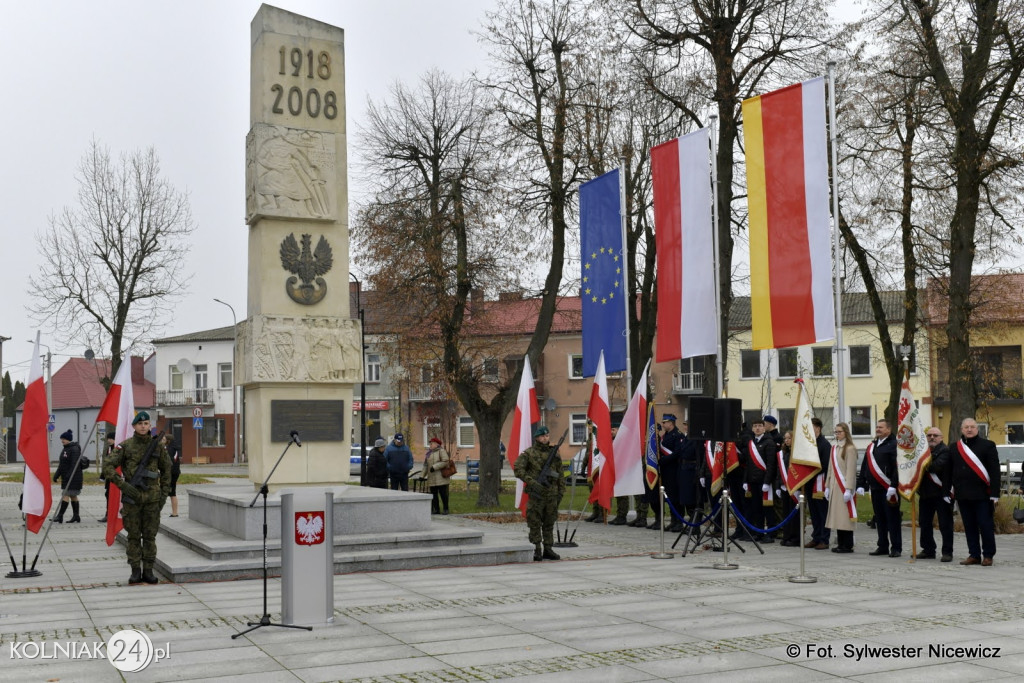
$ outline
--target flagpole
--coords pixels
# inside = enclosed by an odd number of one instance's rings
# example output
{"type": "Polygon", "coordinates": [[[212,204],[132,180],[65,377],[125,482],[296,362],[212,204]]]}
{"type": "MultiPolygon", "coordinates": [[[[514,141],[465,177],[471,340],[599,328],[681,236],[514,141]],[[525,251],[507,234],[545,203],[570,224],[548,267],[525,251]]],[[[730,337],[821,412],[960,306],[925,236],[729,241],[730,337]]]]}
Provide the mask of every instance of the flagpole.
{"type": "Polygon", "coordinates": [[[627,293],[629,266],[626,262],[629,252],[627,238],[627,218],[625,176],[627,165],[627,160],[624,156],[621,160],[621,166],[619,176],[620,204],[620,227],[623,252],[622,256],[625,269],[624,273],[623,302],[625,309],[625,329],[623,333],[625,337],[626,351],[626,396],[631,398],[633,390],[631,379],[630,332],[630,301],[633,293],[632,288],[627,293]]]}
{"type": "Polygon", "coordinates": [[[840,262],[841,256],[840,245],[839,206],[837,172],[837,135],[835,105],[835,83],[834,74],[836,62],[831,60],[827,64],[827,72],[829,96],[829,132],[831,148],[832,186],[832,197],[834,264],[834,287],[836,338],[836,367],[838,394],[838,422],[846,421],[846,410],[844,380],[845,375],[843,357],[844,351],[842,321],[842,295],[840,273],[840,262]]]}
{"type": "Polygon", "coordinates": [[[711,164],[712,180],[713,263],[715,282],[715,318],[716,344],[718,348],[716,359],[716,387],[714,397],[720,397],[724,395],[724,373],[723,364],[724,350],[722,346],[721,321],[721,274],[719,268],[718,186],[717,161],[717,129],[718,117],[717,113],[712,113],[710,117],[711,164]]]}

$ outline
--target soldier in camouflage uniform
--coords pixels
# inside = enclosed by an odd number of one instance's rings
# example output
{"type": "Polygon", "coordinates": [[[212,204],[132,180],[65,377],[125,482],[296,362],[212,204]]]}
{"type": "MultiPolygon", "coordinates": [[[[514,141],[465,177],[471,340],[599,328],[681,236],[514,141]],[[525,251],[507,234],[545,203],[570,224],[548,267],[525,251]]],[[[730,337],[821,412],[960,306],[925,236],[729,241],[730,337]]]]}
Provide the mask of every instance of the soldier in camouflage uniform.
{"type": "Polygon", "coordinates": [[[118,445],[104,461],[103,473],[106,479],[122,491],[122,517],[125,530],[128,536],[127,559],[133,570],[128,583],[136,584],[144,581],[151,584],[159,583],[152,570],[157,551],[155,539],[160,523],[160,514],[170,491],[172,463],[163,445],[158,444],[146,467],[143,487],[133,487],[130,482],[153,438],[150,433],[150,417],[146,411],[140,411],[132,422],[135,433],[131,438],[118,445]],[[116,473],[120,467],[122,474],[116,473]]]}
{"type": "Polygon", "coordinates": [[[553,458],[547,486],[543,487],[536,482],[536,478],[540,475],[552,449],[548,427],[542,426],[534,431],[534,444],[516,459],[514,469],[516,477],[524,482],[526,492],[529,496],[527,507],[527,521],[529,528],[529,541],[535,545],[534,561],[540,561],[544,559],[557,560],[561,557],[553,551],[554,534],[553,529],[558,513],[558,505],[564,493],[565,485],[563,470],[564,465],[558,454],[553,458]]]}

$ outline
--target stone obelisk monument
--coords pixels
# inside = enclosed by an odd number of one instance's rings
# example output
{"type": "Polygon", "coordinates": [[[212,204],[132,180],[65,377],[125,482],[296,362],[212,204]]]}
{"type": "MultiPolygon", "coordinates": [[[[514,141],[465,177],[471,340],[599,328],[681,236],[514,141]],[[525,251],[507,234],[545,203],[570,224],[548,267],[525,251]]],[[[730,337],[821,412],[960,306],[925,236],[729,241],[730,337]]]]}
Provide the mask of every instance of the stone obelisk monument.
{"type": "Polygon", "coordinates": [[[263,4],[251,23],[251,128],[246,139],[246,220],[249,227],[248,256],[248,318],[239,328],[236,363],[245,393],[245,441],[251,481],[261,484],[296,431],[302,446],[292,445],[270,483],[274,486],[338,482],[348,480],[352,389],[362,374],[362,353],[358,321],[350,319],[349,300],[346,128],[345,120],[344,37],[342,29],[263,4]]]}

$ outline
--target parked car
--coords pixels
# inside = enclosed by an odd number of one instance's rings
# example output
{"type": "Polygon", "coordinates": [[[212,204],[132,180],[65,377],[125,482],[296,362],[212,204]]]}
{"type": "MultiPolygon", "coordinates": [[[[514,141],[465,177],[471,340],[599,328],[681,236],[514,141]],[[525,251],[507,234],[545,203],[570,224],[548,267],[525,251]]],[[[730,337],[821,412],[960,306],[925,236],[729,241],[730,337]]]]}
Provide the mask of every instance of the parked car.
{"type": "MultiPolygon", "coordinates": [[[[350,476],[359,477],[361,470],[361,463],[360,444],[352,444],[350,451],[350,476]]],[[[372,447],[366,447],[366,456],[369,457],[369,453],[372,447]]]]}
{"type": "Polygon", "coordinates": [[[1002,476],[1004,479],[1003,486],[1010,491],[1014,491],[1021,488],[1022,474],[1022,463],[1024,463],[1024,444],[999,444],[997,448],[1002,476]]]}

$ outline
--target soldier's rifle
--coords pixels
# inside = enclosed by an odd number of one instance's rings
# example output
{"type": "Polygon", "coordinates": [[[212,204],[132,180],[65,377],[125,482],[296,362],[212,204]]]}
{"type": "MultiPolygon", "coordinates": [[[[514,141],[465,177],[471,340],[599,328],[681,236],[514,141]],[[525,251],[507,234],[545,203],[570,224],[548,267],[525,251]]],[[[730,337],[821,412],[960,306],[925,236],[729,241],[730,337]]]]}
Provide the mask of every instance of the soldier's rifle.
{"type": "MultiPolygon", "coordinates": [[[[166,432],[161,431],[150,443],[131,479],[126,481],[133,488],[135,493],[140,493],[149,489],[147,479],[159,478],[159,473],[154,474],[147,469],[148,463],[152,458],[160,441],[166,432]]],[[[134,493],[130,490],[126,491],[122,490],[122,500],[127,503],[133,504],[137,501],[127,498],[134,493]]]]}
{"type": "MultiPolygon", "coordinates": [[[[540,488],[542,490],[547,488],[550,484],[550,480],[552,475],[552,466],[561,446],[565,440],[569,431],[568,427],[560,439],[554,446],[550,448],[549,454],[541,471],[535,479],[533,485],[540,488]]],[[[564,476],[560,466],[559,468],[559,476],[564,476]]]]}

